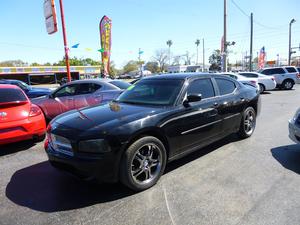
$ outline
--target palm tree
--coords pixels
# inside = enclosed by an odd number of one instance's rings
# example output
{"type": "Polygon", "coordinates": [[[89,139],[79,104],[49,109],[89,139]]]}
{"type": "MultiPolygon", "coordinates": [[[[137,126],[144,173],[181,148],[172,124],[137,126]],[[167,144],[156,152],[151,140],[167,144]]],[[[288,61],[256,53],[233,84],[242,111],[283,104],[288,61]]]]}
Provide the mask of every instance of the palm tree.
{"type": "Polygon", "coordinates": [[[200,43],[200,40],[198,38],[195,43],[197,47],[197,56],[196,65],[198,65],[198,47],[200,43]]]}
{"type": "Polygon", "coordinates": [[[169,65],[171,65],[171,56],[170,53],[171,55],[170,48],[171,47],[173,43],[172,40],[168,40],[166,43],[169,47],[169,65]]]}

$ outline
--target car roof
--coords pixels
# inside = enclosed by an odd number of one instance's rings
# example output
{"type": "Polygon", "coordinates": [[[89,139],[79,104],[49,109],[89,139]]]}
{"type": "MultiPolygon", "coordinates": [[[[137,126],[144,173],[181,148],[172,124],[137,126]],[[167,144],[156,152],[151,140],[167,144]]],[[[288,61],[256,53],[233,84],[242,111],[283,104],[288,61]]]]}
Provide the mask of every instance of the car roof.
{"type": "Polygon", "coordinates": [[[108,82],[112,80],[110,79],[85,79],[83,80],[78,80],[72,81],[64,85],[76,84],[91,83],[102,85],[102,86],[105,85],[110,88],[115,89],[119,89],[117,90],[121,89],[116,86],[108,82]]]}
{"type": "Polygon", "coordinates": [[[23,82],[19,80],[9,79],[0,79],[0,82],[23,82]]]}
{"type": "Polygon", "coordinates": [[[20,89],[18,86],[9,84],[0,84],[0,88],[7,88],[16,89],[20,89]]]}
{"type": "Polygon", "coordinates": [[[143,77],[143,79],[155,80],[156,79],[176,79],[183,80],[195,78],[202,78],[219,77],[224,77],[224,75],[217,74],[211,73],[167,73],[169,74],[165,74],[148,77],[143,77]]]}

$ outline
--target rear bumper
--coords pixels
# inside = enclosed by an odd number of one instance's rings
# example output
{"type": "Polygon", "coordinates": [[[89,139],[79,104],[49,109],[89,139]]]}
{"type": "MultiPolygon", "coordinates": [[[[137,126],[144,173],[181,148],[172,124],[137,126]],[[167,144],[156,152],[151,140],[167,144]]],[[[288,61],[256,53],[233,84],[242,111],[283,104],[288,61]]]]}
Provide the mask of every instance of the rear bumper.
{"type": "Polygon", "coordinates": [[[289,123],[289,138],[295,142],[295,143],[299,143],[300,145],[300,127],[296,126],[293,120],[290,120],[289,123]]]}
{"type": "Polygon", "coordinates": [[[9,122],[0,124],[0,145],[7,144],[20,141],[29,139],[33,139],[35,137],[39,137],[45,134],[46,130],[46,123],[43,114],[37,116],[18,121],[9,122]]]}

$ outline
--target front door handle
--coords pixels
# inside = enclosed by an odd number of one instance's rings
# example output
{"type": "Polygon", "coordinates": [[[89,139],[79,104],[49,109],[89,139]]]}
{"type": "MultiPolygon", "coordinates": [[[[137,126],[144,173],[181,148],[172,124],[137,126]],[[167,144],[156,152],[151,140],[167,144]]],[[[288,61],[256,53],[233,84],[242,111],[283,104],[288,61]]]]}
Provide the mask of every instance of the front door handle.
{"type": "Polygon", "coordinates": [[[216,102],[212,105],[217,106],[219,105],[218,102],[216,102]]]}

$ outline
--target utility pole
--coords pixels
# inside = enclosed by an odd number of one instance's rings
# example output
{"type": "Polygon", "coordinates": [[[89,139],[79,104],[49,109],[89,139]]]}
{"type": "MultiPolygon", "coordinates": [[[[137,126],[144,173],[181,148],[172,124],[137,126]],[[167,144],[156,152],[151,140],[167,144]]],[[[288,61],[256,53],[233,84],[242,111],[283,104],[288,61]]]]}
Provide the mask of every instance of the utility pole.
{"type": "Polygon", "coordinates": [[[204,38],[202,39],[203,41],[203,61],[202,72],[206,71],[205,70],[205,51],[204,38]]]}
{"type": "Polygon", "coordinates": [[[142,68],[141,57],[142,51],[141,53],[141,48],[139,48],[138,53],[138,58],[140,69],[140,76],[143,77],[142,68]]]}
{"type": "Polygon", "coordinates": [[[222,48],[224,49],[223,56],[223,72],[227,72],[227,62],[226,58],[227,54],[227,26],[226,20],[227,14],[227,0],[224,0],[224,26],[223,41],[224,39],[223,43],[224,47],[222,48]]]}
{"type": "Polygon", "coordinates": [[[288,64],[290,67],[291,59],[291,53],[292,55],[291,50],[291,27],[292,23],[296,22],[296,20],[294,19],[292,19],[289,24],[289,44],[288,59],[288,64]]]}
{"type": "Polygon", "coordinates": [[[252,65],[253,48],[253,13],[251,13],[251,21],[250,36],[250,49],[249,64],[249,71],[252,71],[253,70],[252,65]]]}
{"type": "Polygon", "coordinates": [[[71,80],[70,67],[69,62],[69,58],[68,51],[69,51],[67,43],[66,31],[65,27],[64,12],[62,0],[58,1],[60,2],[61,20],[62,24],[63,38],[64,42],[65,58],[67,70],[67,74],[68,82],[72,81],[71,80]]]}

